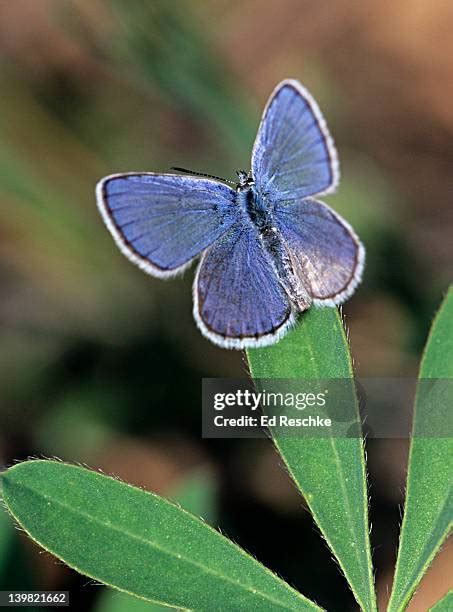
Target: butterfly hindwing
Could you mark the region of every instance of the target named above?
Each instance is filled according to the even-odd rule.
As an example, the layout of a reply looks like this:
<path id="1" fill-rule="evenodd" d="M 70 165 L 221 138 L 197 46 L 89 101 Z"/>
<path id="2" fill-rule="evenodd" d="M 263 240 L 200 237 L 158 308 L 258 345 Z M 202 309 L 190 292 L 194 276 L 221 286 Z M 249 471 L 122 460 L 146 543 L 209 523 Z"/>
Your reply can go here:
<path id="1" fill-rule="evenodd" d="M 252 153 L 252 173 L 258 192 L 268 201 L 290 201 L 333 191 L 338 183 L 339 177 L 337 154 L 326 124 L 317 104 L 311 96 L 296 80 L 286 80 L 279 85 L 271 96 L 265 108 Z"/>
<path id="2" fill-rule="evenodd" d="M 180 272 L 198 255 L 227 231 L 237 220 L 237 208 L 233 205 L 236 195 L 234 190 L 222 183 L 209 179 L 166 174 L 140 173 L 129 173 L 106 177 L 97 186 L 97 201 L 102 216 L 119 247 L 126 256 L 149 274 L 160 277 L 172 276 Z"/>
<path id="3" fill-rule="evenodd" d="M 229 348 L 242 348 L 250 346 L 262 346 L 275 342 L 293 322 L 294 316 L 288 298 L 281 285 L 268 255 L 263 248 L 261 241 L 251 225 L 240 223 L 233 227 L 205 252 L 199 265 L 194 284 L 194 315 L 198 325 L 203 333 L 218 345 Z"/>
<path id="4" fill-rule="evenodd" d="M 274 213 L 277 226 L 291 258 L 293 271 L 307 289 L 314 303 L 320 305 L 336 305 L 345 301 L 352 293 L 360 281 L 364 264 L 364 248 L 349 224 L 324 203 L 311 198 L 297 202 L 276 204 Z"/>

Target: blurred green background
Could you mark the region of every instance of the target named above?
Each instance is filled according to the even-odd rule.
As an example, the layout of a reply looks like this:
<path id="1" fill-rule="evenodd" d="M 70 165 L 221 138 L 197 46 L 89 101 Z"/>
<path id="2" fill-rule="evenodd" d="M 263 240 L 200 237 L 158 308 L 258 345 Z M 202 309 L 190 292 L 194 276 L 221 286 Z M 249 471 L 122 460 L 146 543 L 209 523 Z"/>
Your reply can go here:
<path id="1" fill-rule="evenodd" d="M 120 254 L 101 221 L 95 205 L 94 185 L 106 173 L 142 170 L 166 172 L 173 164 L 234 179 L 236 169 L 249 167 L 250 152 L 264 103 L 277 82 L 289 76 L 301 80 L 318 100 L 337 143 L 342 169 L 341 189 L 327 201 L 352 224 L 368 248 L 364 282 L 344 310 L 357 372 L 360 376 L 413 376 L 433 314 L 453 273 L 453 40 L 449 34 L 453 20 L 453 6 L 441 0 L 421 4 L 406 0 L 360 3 L 342 0 L 321 3 L 295 0 L 212 0 L 18 0 L 0 3 L 0 329 L 0 458 L 3 465 L 31 456 L 54 456 L 99 467 L 126 480 L 169 496 L 187 487 L 196 510 L 308 596 L 330 610 L 355 610 L 354 602 L 332 558 L 267 440 L 204 440 L 200 439 L 201 377 L 246 376 L 243 354 L 214 347 L 198 333 L 191 315 L 191 272 L 167 283 L 144 275 Z M 71 589 L 72 610 L 139 610 L 127 600 L 112 597 L 43 554 L 0 517 L 0 588 Z M 405 471 L 406 441 L 369 441 L 374 556 L 381 602 L 386 599 L 394 562 Z M 452 548 L 445 548 L 431 569 L 410 609 L 423 611 L 444 592 Z"/>

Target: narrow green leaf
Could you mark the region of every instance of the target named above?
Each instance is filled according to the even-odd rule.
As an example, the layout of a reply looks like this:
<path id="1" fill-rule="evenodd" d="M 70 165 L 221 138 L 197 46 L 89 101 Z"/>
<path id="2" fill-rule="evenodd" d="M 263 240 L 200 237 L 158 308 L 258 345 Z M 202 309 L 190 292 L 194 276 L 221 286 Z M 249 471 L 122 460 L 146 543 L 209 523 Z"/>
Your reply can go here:
<path id="1" fill-rule="evenodd" d="M 238 547 L 203 522 L 165 499 L 87 469 L 58 462 L 37 460 L 21 463 L 7 470 L 2 476 L 4 501 L 12 515 L 36 542 L 79 572 L 130 594 L 172 607 L 201 610 L 225 609 L 233 603 L 236 610 L 315 610 L 319 608 L 294 590 Z"/>
<path id="2" fill-rule="evenodd" d="M 434 405 L 429 393 L 424 392 L 423 379 L 436 379 L 440 381 L 453 378 L 453 288 L 450 288 L 433 324 L 425 349 L 420 368 L 419 381 L 414 411 L 413 434 L 409 456 L 405 509 L 401 530 L 399 550 L 392 593 L 388 608 L 389 612 L 393 612 L 405 609 L 422 577 L 452 527 L 453 502 L 451 483 L 451 475 L 453 471 L 453 439 L 446 437 L 422 437 L 424 432 L 429 432 L 434 417 L 437 421 L 435 425 L 437 431 L 448 431 L 451 427 L 451 408 L 445 412 L 436 409 L 438 405 Z"/>
<path id="3" fill-rule="evenodd" d="M 305 498 L 315 520 L 336 557 L 360 606 L 365 610 L 376 610 L 376 605 L 369 537 L 367 490 L 363 442 L 360 437 L 333 437 L 301 438 L 281 435 L 272 431 L 274 441 L 293 479 Z M 332 308 L 320 309 L 312 308 L 302 317 L 297 327 L 278 343 L 268 348 L 247 350 L 251 373 L 254 378 L 274 379 L 278 378 L 307 379 L 351 379 L 351 420 L 357 421 L 358 407 L 352 380 L 352 366 L 347 341 L 340 316 L 337 310 Z"/>
<path id="4" fill-rule="evenodd" d="M 431 608 L 430 607 L 430 612 L 451 612 L 453 609 L 453 590 L 450 590 L 448 593 Z"/>

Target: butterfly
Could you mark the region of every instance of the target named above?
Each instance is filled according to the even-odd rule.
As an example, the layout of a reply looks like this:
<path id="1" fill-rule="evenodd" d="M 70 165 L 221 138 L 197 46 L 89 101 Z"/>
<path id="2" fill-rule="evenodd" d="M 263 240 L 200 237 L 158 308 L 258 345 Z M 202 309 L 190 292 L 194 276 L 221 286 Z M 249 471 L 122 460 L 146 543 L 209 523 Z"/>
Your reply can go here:
<path id="1" fill-rule="evenodd" d="M 265 107 L 252 152 L 251 172 L 239 171 L 237 184 L 233 187 L 209 175 L 188 176 L 147 172 L 132 172 L 107 176 L 99 182 L 96 189 L 98 208 L 115 241 L 125 256 L 147 273 L 158 278 L 168 278 L 183 272 L 195 258 L 200 257 L 193 287 L 194 317 L 199 328 L 206 337 L 221 347 L 239 349 L 269 345 L 278 341 L 296 321 L 297 315 L 312 306 L 333 306 L 341 304 L 351 296 L 360 281 L 364 265 L 364 248 L 351 226 L 317 197 L 334 192 L 339 180 L 339 166 L 336 150 L 318 105 L 306 89 L 297 80 L 284 80 L 275 88 Z"/>

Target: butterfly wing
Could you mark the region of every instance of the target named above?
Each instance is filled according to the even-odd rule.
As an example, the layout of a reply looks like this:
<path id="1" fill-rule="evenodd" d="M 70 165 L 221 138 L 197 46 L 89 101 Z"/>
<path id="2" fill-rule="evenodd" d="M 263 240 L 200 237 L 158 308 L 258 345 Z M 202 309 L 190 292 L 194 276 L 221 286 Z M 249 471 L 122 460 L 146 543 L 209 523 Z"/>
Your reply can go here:
<path id="1" fill-rule="evenodd" d="M 294 320 L 294 315 L 287 296 L 280 283 L 269 256 L 263 248 L 257 233 L 250 225 L 239 223 L 233 227 L 205 252 L 200 262 L 194 284 L 194 315 L 201 332 L 215 343 L 225 348 L 240 348 L 262 346 L 273 343 L 282 336 Z"/>
<path id="2" fill-rule="evenodd" d="M 299 280 L 302 286 L 306 287 L 315 304 L 322 305 L 336 305 L 342 303 L 351 296 L 360 281 L 364 265 L 365 252 L 363 246 L 351 227 L 341 217 L 325 204 L 314 199 L 308 199 L 297 202 L 277 204 L 274 211 L 274 218 L 288 252 L 293 271 Z"/>
<path id="3" fill-rule="evenodd" d="M 100 181 L 97 187 L 97 201 L 102 217 L 122 252 L 133 262 L 149 274 L 159 277 L 169 277 L 179 273 L 198 255 L 227 231 L 237 220 L 237 208 L 234 204 L 236 194 L 230 187 L 214 180 L 176 175 L 145 173 L 129 173 L 109 176 Z"/>
<path id="4" fill-rule="evenodd" d="M 286 80 L 279 84 L 271 96 L 265 108 L 252 153 L 252 173 L 258 193 L 271 202 L 304 198 L 309 196 L 332 192 L 338 183 L 339 173 L 337 154 L 326 124 L 317 104 L 311 96 L 296 80 Z"/>

